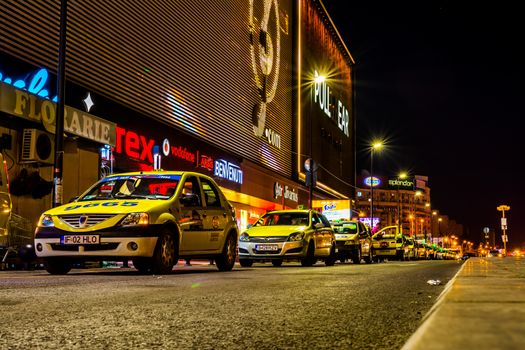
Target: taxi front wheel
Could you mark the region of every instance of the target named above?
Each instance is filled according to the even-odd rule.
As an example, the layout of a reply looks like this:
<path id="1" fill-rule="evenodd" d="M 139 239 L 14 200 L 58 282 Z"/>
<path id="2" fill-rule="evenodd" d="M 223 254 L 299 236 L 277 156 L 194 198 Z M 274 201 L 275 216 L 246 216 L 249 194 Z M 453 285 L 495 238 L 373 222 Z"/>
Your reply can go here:
<path id="1" fill-rule="evenodd" d="M 151 258 L 134 258 L 133 260 L 132 258 L 133 266 L 140 272 L 138 273 L 145 274 L 151 272 L 152 268 Z"/>
<path id="2" fill-rule="evenodd" d="M 314 255 L 315 253 L 315 249 L 314 244 L 311 240 L 310 242 L 307 251 L 306 255 L 305 257 L 301 259 L 301 265 L 305 267 L 309 267 L 315 264 L 316 260 L 317 260 Z"/>
<path id="3" fill-rule="evenodd" d="M 178 248 L 177 250 L 174 238 L 170 231 L 164 230 L 160 235 L 158 239 L 154 254 L 152 260 L 152 272 L 159 274 L 166 274 L 171 272 L 175 263 L 178 259 Z"/>
<path id="4" fill-rule="evenodd" d="M 64 275 L 66 274 L 71 270 L 72 266 L 71 262 L 68 261 L 64 259 L 60 259 L 54 258 L 56 259 L 47 259 L 45 262 L 46 271 L 51 274 L 56 275 Z"/>
<path id="5" fill-rule="evenodd" d="M 325 260 L 325 265 L 328 266 L 334 266 L 337 259 L 337 257 L 335 251 L 335 246 L 332 245 L 330 252 L 330 254 Z"/>
<path id="6" fill-rule="evenodd" d="M 253 264 L 253 260 L 247 259 L 240 259 L 239 262 L 242 268 L 243 267 L 251 267 Z"/>

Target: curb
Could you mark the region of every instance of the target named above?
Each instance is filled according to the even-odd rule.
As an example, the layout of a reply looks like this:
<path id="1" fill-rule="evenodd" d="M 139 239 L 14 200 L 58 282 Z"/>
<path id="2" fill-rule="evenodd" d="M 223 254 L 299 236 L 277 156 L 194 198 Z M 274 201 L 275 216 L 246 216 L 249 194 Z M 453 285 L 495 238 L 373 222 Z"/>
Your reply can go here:
<path id="1" fill-rule="evenodd" d="M 415 345 L 422 337 L 426 332 L 429 329 L 432 317 L 436 313 L 450 291 L 454 283 L 459 275 L 462 271 L 465 266 L 469 261 L 465 261 L 455 275 L 453 276 L 445 286 L 445 287 L 438 297 L 435 304 L 431 308 L 424 316 L 422 319 L 422 323 L 414 333 L 410 337 L 401 349 L 402 350 L 408 350 L 413 349 Z"/>

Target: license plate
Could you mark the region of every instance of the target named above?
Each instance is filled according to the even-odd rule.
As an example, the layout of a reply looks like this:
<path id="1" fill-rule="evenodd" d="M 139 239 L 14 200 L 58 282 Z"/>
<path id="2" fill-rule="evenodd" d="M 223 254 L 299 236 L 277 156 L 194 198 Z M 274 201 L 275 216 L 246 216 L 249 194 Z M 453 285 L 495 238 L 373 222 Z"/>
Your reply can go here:
<path id="1" fill-rule="evenodd" d="M 256 245 L 255 248 L 258 251 L 278 251 L 279 247 L 278 245 L 272 244 L 267 244 L 263 245 Z"/>
<path id="2" fill-rule="evenodd" d="M 99 244 L 100 242 L 100 236 L 98 235 L 63 235 L 65 236 L 61 236 L 60 243 L 63 245 L 78 245 L 95 244 Z"/>

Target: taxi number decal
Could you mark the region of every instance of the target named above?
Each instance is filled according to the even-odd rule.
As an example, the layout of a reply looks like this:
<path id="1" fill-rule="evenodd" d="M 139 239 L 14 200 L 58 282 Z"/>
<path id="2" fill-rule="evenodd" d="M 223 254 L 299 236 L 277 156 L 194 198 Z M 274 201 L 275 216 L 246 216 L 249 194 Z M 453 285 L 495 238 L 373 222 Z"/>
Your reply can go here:
<path id="1" fill-rule="evenodd" d="M 69 206 L 64 209 L 66 211 L 72 210 L 80 208 L 86 208 L 95 207 L 100 205 L 105 207 L 110 206 L 108 207 L 117 206 L 137 206 L 138 202 L 123 201 L 122 203 L 114 201 L 112 202 L 96 203 L 88 203 L 83 205 L 77 204 L 79 205 L 73 205 Z"/>

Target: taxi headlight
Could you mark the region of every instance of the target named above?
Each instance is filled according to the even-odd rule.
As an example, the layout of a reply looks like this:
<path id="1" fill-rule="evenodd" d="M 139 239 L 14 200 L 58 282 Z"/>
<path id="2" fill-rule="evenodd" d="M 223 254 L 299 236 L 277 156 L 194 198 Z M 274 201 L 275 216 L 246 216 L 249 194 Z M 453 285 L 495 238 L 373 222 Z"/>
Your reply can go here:
<path id="1" fill-rule="evenodd" d="M 249 233 L 243 232 L 240 236 L 239 240 L 243 242 L 249 242 L 250 240 L 250 236 L 247 234 Z"/>
<path id="2" fill-rule="evenodd" d="M 304 237 L 304 232 L 296 232 L 291 234 L 290 234 L 288 238 L 288 241 L 292 242 L 297 241 L 301 241 Z"/>
<path id="3" fill-rule="evenodd" d="M 54 227 L 54 223 L 51 215 L 46 214 L 42 214 L 38 222 L 38 227 Z"/>
<path id="4" fill-rule="evenodd" d="M 148 213 L 130 213 L 121 221 L 120 226 L 129 226 L 144 225 L 148 225 L 149 223 L 149 217 Z"/>

